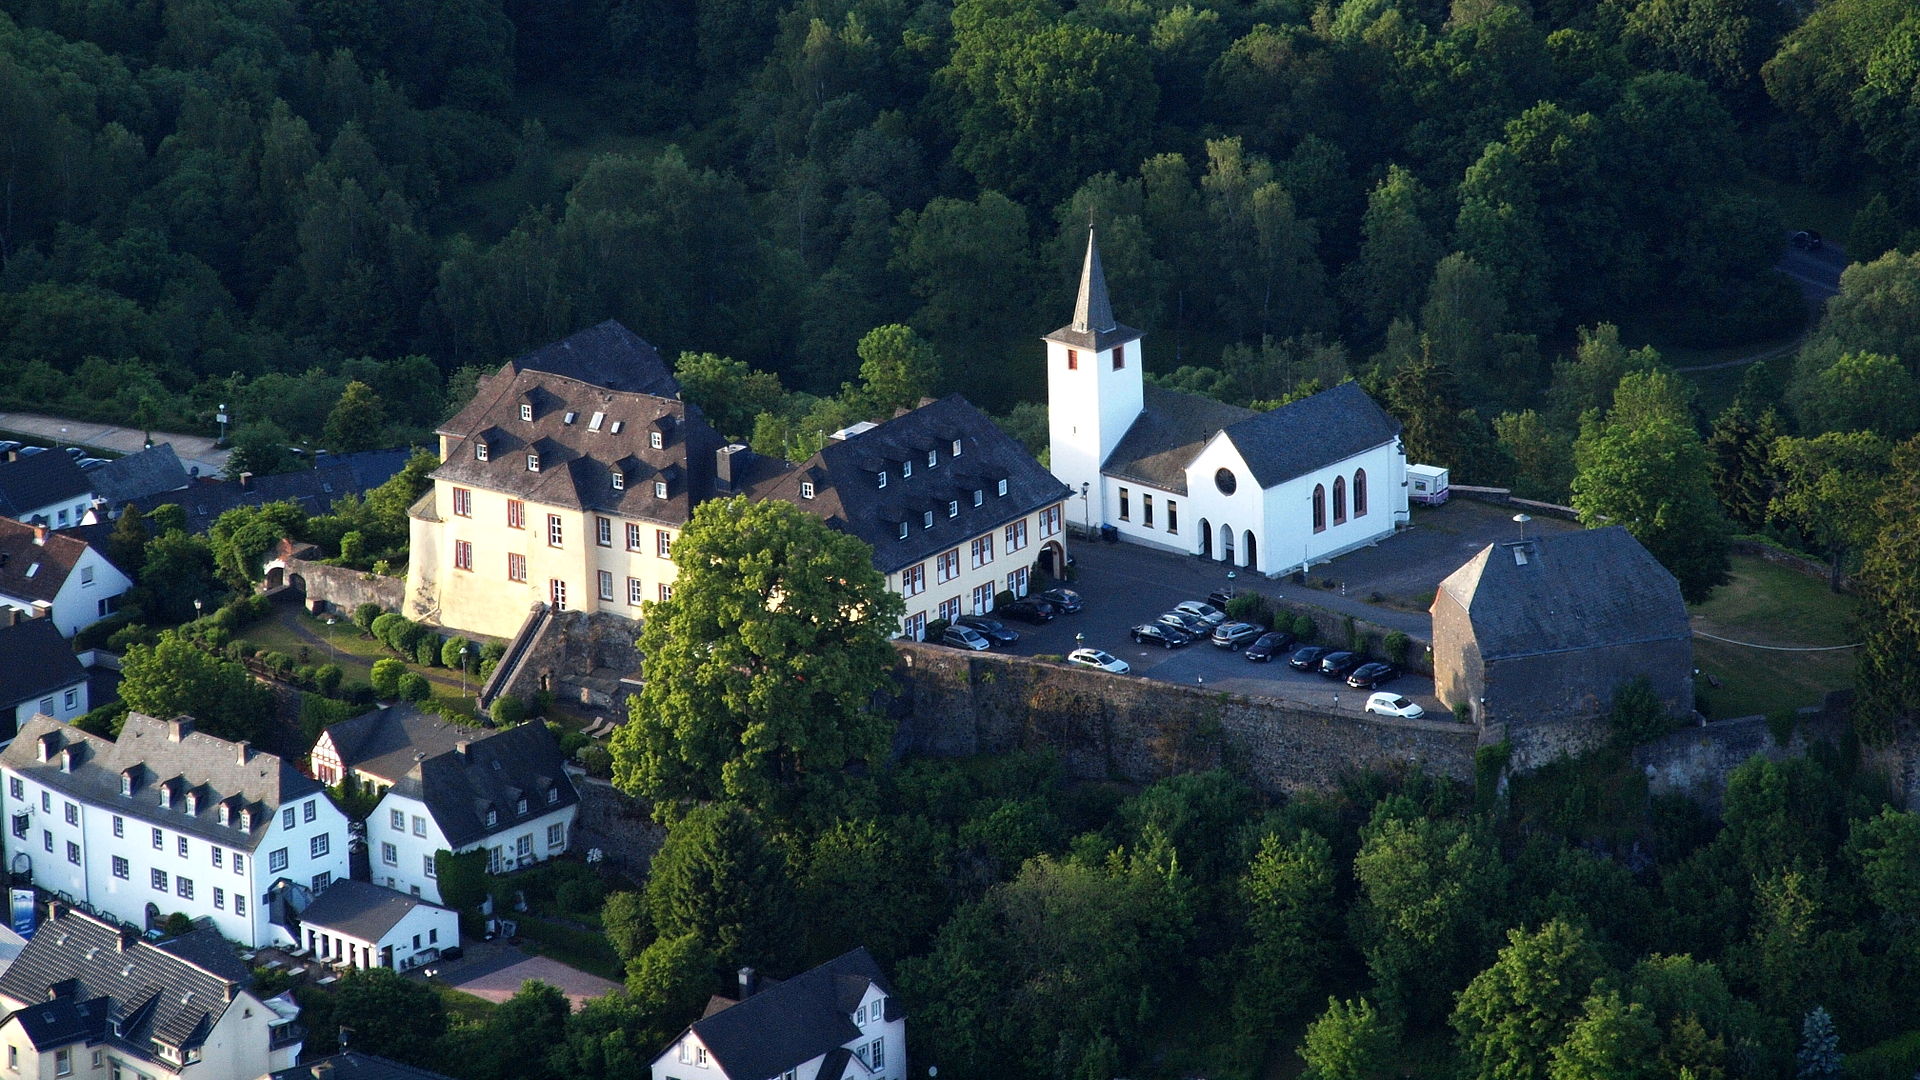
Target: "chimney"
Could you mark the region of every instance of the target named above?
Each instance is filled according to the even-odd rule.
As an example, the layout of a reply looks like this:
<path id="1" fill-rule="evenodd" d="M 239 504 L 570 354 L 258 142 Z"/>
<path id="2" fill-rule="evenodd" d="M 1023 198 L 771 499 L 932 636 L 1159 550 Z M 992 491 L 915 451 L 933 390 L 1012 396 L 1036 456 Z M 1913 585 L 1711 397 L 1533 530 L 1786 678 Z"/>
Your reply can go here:
<path id="1" fill-rule="evenodd" d="M 32 602 L 31 609 L 31 618 L 37 619 L 50 618 L 52 610 L 52 605 L 49 601 L 40 600 Z M 39 566 L 36 562 L 35 567 Z"/>
<path id="2" fill-rule="evenodd" d="M 236 757 L 236 764 L 244 766 L 248 760 L 250 745 L 249 740 L 240 740 L 235 743 Z"/>
<path id="3" fill-rule="evenodd" d="M 118 951 L 124 953 L 130 949 L 137 939 L 137 931 L 129 927 L 120 927 L 116 937 Z"/>
<path id="4" fill-rule="evenodd" d="M 194 722 L 192 718 L 184 715 L 167 722 L 169 742 L 179 743 L 188 735 L 192 733 Z"/>
<path id="5" fill-rule="evenodd" d="M 469 740 L 458 740 L 455 744 L 455 751 L 463 761 L 468 761 L 471 743 Z"/>
<path id="6" fill-rule="evenodd" d="M 757 974 L 751 966 L 743 966 L 738 971 L 739 1000 L 743 1001 L 752 996 L 757 988 Z"/>
<path id="7" fill-rule="evenodd" d="M 250 489 L 253 477 L 253 473 L 249 471 L 243 471 L 239 477 L 239 484 L 244 489 Z"/>
<path id="8" fill-rule="evenodd" d="M 729 493 L 734 490 L 734 456 L 746 450 L 746 446 L 739 444 L 730 444 L 716 449 L 715 468 L 715 482 L 716 492 Z"/>
<path id="9" fill-rule="evenodd" d="M 49 531 L 46 525 L 41 523 L 36 523 L 33 525 L 34 535 L 34 544 L 44 546 Z"/>

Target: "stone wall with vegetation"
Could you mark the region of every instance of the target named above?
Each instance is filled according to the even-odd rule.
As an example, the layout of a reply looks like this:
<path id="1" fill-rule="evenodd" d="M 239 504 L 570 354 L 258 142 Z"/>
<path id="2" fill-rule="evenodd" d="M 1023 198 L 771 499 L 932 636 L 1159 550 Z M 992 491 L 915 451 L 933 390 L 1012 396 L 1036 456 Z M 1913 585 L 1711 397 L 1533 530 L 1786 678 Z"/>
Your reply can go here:
<path id="1" fill-rule="evenodd" d="M 635 880 L 644 880 L 647 871 L 665 836 L 665 830 L 651 819 L 649 804 L 623 794 L 608 781 L 591 778 L 578 771 L 570 771 L 570 776 L 581 797 L 570 847 L 583 856 L 592 849 L 599 849 L 607 862 Z"/>
<path id="2" fill-rule="evenodd" d="M 296 575 L 302 580 L 309 610 L 329 612 L 343 618 L 350 617 L 355 608 L 364 603 L 375 603 L 385 611 L 399 611 L 405 592 L 405 578 L 378 575 L 368 572 L 288 556 L 266 563 L 268 568 L 283 566 L 289 584 Z M 324 608 L 314 606 L 316 601 L 323 603 Z"/>
<path id="3" fill-rule="evenodd" d="M 1270 792 L 1328 788 L 1350 773 L 1418 764 L 1435 773 L 1470 781 L 1477 736 L 1472 729 L 1448 722 L 1323 713 L 1285 702 L 1067 667 L 1052 662 L 994 654 L 967 653 L 918 643 L 900 642 L 897 753 L 948 757 L 1050 747 L 1074 777 L 1148 782 L 1177 773 L 1225 765 L 1239 769 Z"/>

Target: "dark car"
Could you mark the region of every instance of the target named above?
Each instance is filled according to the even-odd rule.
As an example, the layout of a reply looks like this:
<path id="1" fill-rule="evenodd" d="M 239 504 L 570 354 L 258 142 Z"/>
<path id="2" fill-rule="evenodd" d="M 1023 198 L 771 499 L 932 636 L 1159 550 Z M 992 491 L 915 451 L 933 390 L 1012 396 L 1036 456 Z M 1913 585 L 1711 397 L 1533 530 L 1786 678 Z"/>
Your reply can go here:
<path id="1" fill-rule="evenodd" d="M 1184 646 L 1193 640 L 1193 636 L 1178 626 L 1155 622 L 1134 626 L 1130 632 L 1134 641 L 1141 644 L 1154 643 L 1168 649 Z"/>
<path id="2" fill-rule="evenodd" d="M 1356 668 L 1367 662 L 1362 654 L 1344 651 L 1336 651 L 1326 654 L 1321 660 L 1319 671 L 1322 675 L 1335 678 L 1343 678 Z"/>
<path id="3" fill-rule="evenodd" d="M 1228 622 L 1214 630 L 1211 639 L 1215 646 L 1231 650 L 1241 648 L 1264 634 L 1264 628 L 1246 622 Z"/>
<path id="4" fill-rule="evenodd" d="M 1296 669 L 1306 671 L 1317 670 L 1321 661 L 1331 650 L 1325 647 L 1315 646 L 1306 646 L 1293 653 L 1288 662 L 1290 666 Z"/>
<path id="5" fill-rule="evenodd" d="M 76 446 L 63 447 L 63 451 L 76 461 L 88 456 L 85 450 Z"/>
<path id="6" fill-rule="evenodd" d="M 1822 235 L 1818 231 L 1812 230 L 1802 230 L 1794 233 L 1791 238 L 1793 246 L 1805 249 L 1821 249 L 1824 244 Z"/>
<path id="7" fill-rule="evenodd" d="M 77 466 L 84 471 L 90 471 L 104 466 L 109 463 L 107 459 L 88 457 L 80 459 L 76 462 Z"/>
<path id="8" fill-rule="evenodd" d="M 975 630 L 984 636 L 994 645 L 1010 645 L 1020 641 L 1020 634 L 998 620 L 978 615 L 963 615 L 953 620 L 956 624 L 965 626 Z"/>
<path id="9" fill-rule="evenodd" d="M 28 445 L 20 448 L 17 453 L 22 458 L 36 455 L 45 452 L 48 448 L 43 446 L 33 445 Z"/>
<path id="10" fill-rule="evenodd" d="M 18 441 L 10 440 L 0 441 L 0 456 L 21 449 L 23 444 Z"/>
<path id="11" fill-rule="evenodd" d="M 1379 662 L 1370 662 L 1361 665 L 1353 670 L 1347 677 L 1347 683 L 1351 688 L 1372 689 L 1393 680 L 1399 673 L 1392 665 Z"/>
<path id="12" fill-rule="evenodd" d="M 1056 587 L 1044 590 L 1038 594 L 1041 599 L 1054 606 L 1059 612 L 1067 614 L 1078 613 L 1083 609 L 1083 599 L 1075 590 Z"/>
<path id="13" fill-rule="evenodd" d="M 997 614 L 1035 624 L 1049 622 L 1055 617 L 1057 610 L 1053 605 L 1039 598 L 1030 596 L 995 609 Z"/>
<path id="14" fill-rule="evenodd" d="M 1246 660 L 1257 662 L 1267 662 L 1291 648 L 1296 642 L 1294 635 L 1281 631 L 1273 631 L 1261 635 L 1251 644 L 1247 646 L 1243 653 Z"/>
<path id="15" fill-rule="evenodd" d="M 1206 599 L 1207 603 L 1214 607 L 1224 611 L 1230 601 L 1238 594 L 1238 590 L 1230 586 L 1210 592 Z"/>
<path id="16" fill-rule="evenodd" d="M 1183 630 L 1191 637 L 1199 637 L 1210 636 L 1212 629 L 1201 617 L 1178 611 L 1169 611 L 1158 616 L 1156 621 L 1166 625 L 1174 626 Z"/>

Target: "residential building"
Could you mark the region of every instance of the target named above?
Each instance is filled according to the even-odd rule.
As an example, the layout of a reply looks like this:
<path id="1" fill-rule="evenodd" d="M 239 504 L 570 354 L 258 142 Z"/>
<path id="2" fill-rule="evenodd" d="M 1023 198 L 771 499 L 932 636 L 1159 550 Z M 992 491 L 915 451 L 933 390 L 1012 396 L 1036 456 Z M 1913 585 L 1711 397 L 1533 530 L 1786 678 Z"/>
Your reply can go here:
<path id="1" fill-rule="evenodd" d="M 1353 382 L 1263 413 L 1145 384 L 1142 332 L 1116 322 L 1096 242 L 1091 234 L 1071 323 L 1046 336 L 1051 472 L 1080 498 L 1076 525 L 1113 528 L 1120 539 L 1197 555 L 1266 574 L 1303 567 L 1390 535 L 1407 517 L 1406 465 L 1399 424 Z"/>
<path id="2" fill-rule="evenodd" d="M 651 1062 L 651 1080 L 905 1080 L 907 1063 L 905 1016 L 877 962 L 863 946 L 786 981 L 760 980 L 750 968 L 740 970 L 740 999 L 715 998 L 702 1018 L 690 1026 Z"/>
<path id="3" fill-rule="evenodd" d="M 350 1051 L 343 1052 L 314 1060 L 258 1078 L 258 1080 L 453 1080 L 449 1077 L 379 1056 Z"/>
<path id="4" fill-rule="evenodd" d="M 43 452 L 0 463 L 0 516 L 31 524 L 36 523 L 59 528 L 78 524 L 92 504 L 94 496 L 91 477 L 68 455 L 58 451 Z"/>
<path id="5" fill-rule="evenodd" d="M 257 947 L 296 941 L 291 926 L 312 895 L 348 875 L 347 820 L 320 786 L 280 757 L 194 731 L 191 718 L 162 720 L 136 712 L 127 715 L 118 738 L 111 741 L 43 716 L 31 719 L 0 757 L 5 813 L 4 853 L 17 873 L 24 867 L 35 887 L 149 929 L 174 912 L 205 920 L 227 938 Z"/>
<path id="6" fill-rule="evenodd" d="M 120 600 L 133 582 L 85 540 L 38 525 L 0 518 L 0 605 L 28 615 L 49 617 L 62 635 L 68 637 L 118 610 Z"/>
<path id="7" fill-rule="evenodd" d="M 108 462 L 87 474 L 92 486 L 97 517 L 101 508 L 112 511 L 132 501 L 186 489 L 193 480 L 170 443 L 162 443 Z"/>
<path id="8" fill-rule="evenodd" d="M 132 498 L 130 505 L 143 514 L 168 503 L 182 507 L 188 533 L 204 534 L 227 509 L 291 501 L 309 515 L 327 514 L 337 500 L 348 495 L 361 496 L 399 473 L 414 452 L 405 447 L 343 455 L 320 454 L 315 456 L 312 468 L 260 476 L 245 474 L 233 480 L 200 479 L 184 489 L 161 491 Z M 123 504 L 116 502 L 110 509 L 117 515 Z"/>
<path id="9" fill-rule="evenodd" d="M 10 626 L 0 625 L 0 708 L 0 745 L 11 741 L 21 726 L 37 714 L 44 714 L 67 723 L 89 711 L 88 674 L 68 642 L 48 618 L 24 620 Z"/>
<path id="10" fill-rule="evenodd" d="M 1591 721 L 1607 715 L 1617 689 L 1635 677 L 1648 677 L 1659 700 L 1674 715 L 1687 715 L 1693 710 L 1693 670 L 1690 620 L 1676 579 L 1624 527 L 1556 532 L 1487 546 L 1441 582 L 1431 607 L 1436 693 L 1448 705 L 1467 704 L 1490 739 L 1556 723 Z"/>
<path id="11" fill-rule="evenodd" d="M 434 488 L 412 508 L 406 615 L 473 633 L 511 639 L 535 604 L 638 618 L 642 603 L 668 596 L 676 575 L 669 551 L 697 503 L 745 484 L 735 467 L 757 459 L 748 450 L 727 446 L 695 407 L 679 399 L 679 386 L 653 346 L 611 320 L 509 362 L 482 382 L 472 402 L 439 430 L 441 465 L 433 474 Z"/>
<path id="12" fill-rule="evenodd" d="M 890 589 L 908 601 L 901 633 L 919 639 L 930 620 L 990 612 L 1000 592 L 1027 595 L 1037 567 L 1056 574 L 1066 563 L 1064 517 L 1069 491 L 1021 446 L 963 398 L 955 394 L 878 423 L 861 423 L 835 433 L 824 448 L 802 464 L 753 486 L 754 498 L 786 500 L 868 543 Z"/>
<path id="13" fill-rule="evenodd" d="M 410 704 L 398 704 L 375 709 L 325 729 L 310 754 L 310 765 L 315 777 L 331 788 L 346 779 L 369 787 L 374 793 L 383 793 L 414 767 L 422 754 L 430 758 L 453 750 L 460 744 L 490 737 L 493 731 L 453 723 L 438 715 L 425 713 Z"/>
<path id="14" fill-rule="evenodd" d="M 298 1059 L 304 1036 L 290 992 L 265 999 L 253 991 L 251 973 L 216 931 L 203 929 L 156 946 L 137 933 L 55 902 L 48 917 L 0 979 L 0 1002 L 10 1011 L 0 1023 L 0 1043 L 5 1043 L 7 1076 L 51 1078 L 77 1076 L 107 1080 L 246 1080 L 290 1066 Z"/>
<path id="15" fill-rule="evenodd" d="M 529 723 L 456 743 L 453 749 L 419 759 L 389 789 L 368 820 L 367 839 L 373 882 L 439 903 L 434 853 L 486 850 L 489 873 L 503 873 L 559 855 L 567 851 L 580 798 L 565 769 L 559 743 L 543 723 Z"/>
<path id="16" fill-rule="evenodd" d="M 356 968 L 383 967 L 404 971 L 438 959 L 443 950 L 459 946 L 458 913 L 413 896 L 366 882 L 341 879 L 316 896 L 300 917 L 303 946 L 318 959 Z"/>

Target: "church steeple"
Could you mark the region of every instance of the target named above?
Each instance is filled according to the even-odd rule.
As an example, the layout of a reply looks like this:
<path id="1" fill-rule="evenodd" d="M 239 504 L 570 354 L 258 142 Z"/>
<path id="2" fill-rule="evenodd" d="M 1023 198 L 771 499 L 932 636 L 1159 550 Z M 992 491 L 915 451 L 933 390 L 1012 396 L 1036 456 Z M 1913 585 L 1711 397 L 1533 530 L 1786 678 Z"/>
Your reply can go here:
<path id="1" fill-rule="evenodd" d="M 1088 244 L 1071 329 L 1077 332 L 1098 334 L 1118 329 L 1114 318 L 1094 230 L 1090 223 Z"/>

